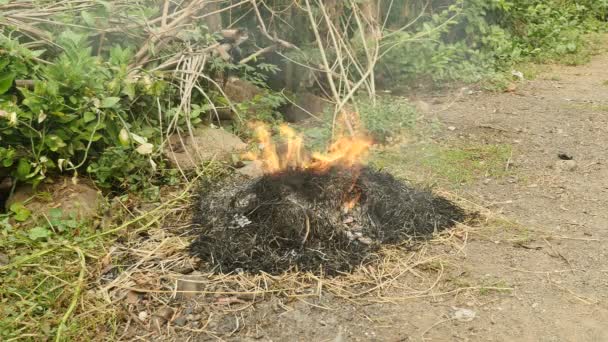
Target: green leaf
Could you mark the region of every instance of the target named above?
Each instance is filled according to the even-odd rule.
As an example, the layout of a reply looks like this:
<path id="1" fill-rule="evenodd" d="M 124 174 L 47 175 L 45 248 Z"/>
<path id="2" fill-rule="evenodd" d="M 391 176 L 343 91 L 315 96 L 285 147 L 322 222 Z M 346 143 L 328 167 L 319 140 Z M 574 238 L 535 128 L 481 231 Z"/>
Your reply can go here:
<path id="1" fill-rule="evenodd" d="M 91 14 L 85 11 L 83 11 L 82 10 L 81 15 L 84 21 L 87 25 L 91 27 L 95 27 L 96 25 L 96 24 L 95 20 Z"/>
<path id="2" fill-rule="evenodd" d="M 92 112 L 85 112 L 84 117 L 84 122 L 87 123 L 92 121 L 96 119 L 96 115 Z"/>
<path id="3" fill-rule="evenodd" d="M 30 229 L 30 230 L 28 234 L 29 238 L 33 240 L 45 239 L 51 236 L 52 232 L 47 228 L 41 227 L 37 227 Z"/>
<path id="4" fill-rule="evenodd" d="M 100 108 L 113 108 L 120 100 L 120 98 L 118 97 L 105 97 L 101 102 Z"/>
<path id="5" fill-rule="evenodd" d="M 39 57 L 46 52 L 46 49 L 42 49 L 40 50 L 32 50 L 31 52 L 32 56 L 37 58 L 38 57 Z"/>
<path id="6" fill-rule="evenodd" d="M 27 220 L 31 215 L 31 211 L 24 206 L 23 203 L 18 202 L 14 202 L 9 208 L 12 213 L 14 213 L 14 219 L 19 222 L 23 222 Z"/>
<path id="7" fill-rule="evenodd" d="M 61 219 L 63 215 L 63 213 L 62 209 L 58 208 L 53 208 L 49 210 L 49 217 L 52 219 Z"/>
<path id="8" fill-rule="evenodd" d="M 7 92 L 10 88 L 11 87 L 16 76 L 14 72 L 10 71 L 0 73 L 0 95 L 1 95 Z"/>
<path id="9" fill-rule="evenodd" d="M 49 148 L 51 151 L 55 152 L 62 148 L 66 147 L 67 145 L 59 136 L 55 135 L 48 135 L 46 139 L 46 144 Z"/>
<path id="10" fill-rule="evenodd" d="M 30 174 L 31 170 L 31 164 L 25 159 L 19 159 L 18 165 L 16 171 L 16 176 L 18 180 L 25 180 L 27 179 L 27 175 Z"/>

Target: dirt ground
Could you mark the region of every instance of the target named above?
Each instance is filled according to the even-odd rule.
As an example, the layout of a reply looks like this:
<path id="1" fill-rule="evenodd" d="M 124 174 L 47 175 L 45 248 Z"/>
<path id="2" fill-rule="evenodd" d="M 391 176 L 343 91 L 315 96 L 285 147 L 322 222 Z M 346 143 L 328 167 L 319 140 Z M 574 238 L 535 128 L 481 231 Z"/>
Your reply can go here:
<path id="1" fill-rule="evenodd" d="M 521 82 L 513 92 L 493 94 L 466 90 L 429 97 L 418 97 L 426 104 L 423 121 L 441 123 L 432 140 L 434 144 L 445 146 L 507 145 L 513 152 L 504 163 L 505 173 L 498 176 L 486 175 L 446 189 L 445 195 L 484 215 L 481 222 L 460 227 L 425 244 L 417 251 L 403 253 L 375 269 L 361 270 L 364 276 L 356 279 L 377 278 L 376 284 L 353 281 L 347 290 L 338 290 L 334 283 L 319 281 L 315 291 L 303 290 L 302 295 L 272 296 L 250 303 L 235 299 L 235 305 L 212 310 L 222 299 L 186 304 L 186 311 L 207 313 L 203 329 L 173 328 L 170 322 L 162 335 L 168 340 L 295 341 L 608 341 L 608 209 L 608 158 L 605 145 L 608 140 L 608 55 L 596 56 L 589 65 L 575 67 L 555 66 L 546 70 L 534 80 Z M 416 147 L 404 143 L 390 148 L 394 155 Z M 415 169 L 405 170 L 404 175 L 421 173 Z M 393 158 L 393 168 L 399 168 L 399 158 Z"/>
<path id="2" fill-rule="evenodd" d="M 460 196 L 500 214 L 524 228 L 506 238 L 499 230 L 510 229 L 507 224 L 497 230 L 480 228 L 454 253 L 450 253 L 449 269 L 440 281 L 464 284 L 498 284 L 513 289 L 508 291 L 458 291 L 445 295 L 426 294 L 420 298 L 403 299 L 395 288 L 378 299 L 379 303 L 361 306 L 323 296 L 315 306 L 298 301 L 278 311 L 265 311 L 263 304 L 254 316 L 258 332 L 251 337 L 252 330 L 245 329 L 234 340 L 253 339 L 282 341 L 608 341 L 608 175 L 606 147 L 608 138 L 608 56 L 597 56 L 589 65 L 574 67 L 555 66 L 534 80 L 520 84 L 514 92 L 498 94 L 465 91 L 460 93 L 423 99 L 429 106 L 426 118 L 439 120 L 446 128 L 437 138 L 445 144 L 508 144 L 513 146 L 513 156 L 509 164 L 513 171 L 510 177 L 482 179 L 454 190 Z M 560 160 L 559 153 L 573 158 L 573 162 Z M 431 255 L 437 247 L 429 246 Z M 458 312 L 470 315 L 463 319 Z"/>

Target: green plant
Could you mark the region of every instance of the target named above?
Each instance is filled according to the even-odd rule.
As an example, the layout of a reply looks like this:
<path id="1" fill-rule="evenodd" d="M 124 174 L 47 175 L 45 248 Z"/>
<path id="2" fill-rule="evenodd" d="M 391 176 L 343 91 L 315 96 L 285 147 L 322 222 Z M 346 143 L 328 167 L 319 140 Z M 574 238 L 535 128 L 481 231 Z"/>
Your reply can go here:
<path id="1" fill-rule="evenodd" d="M 84 286 L 83 279 L 78 276 L 87 272 L 82 267 L 85 257 L 73 259 L 74 250 L 90 249 L 89 255 L 95 252 L 95 247 L 99 247 L 98 243 L 91 241 L 86 242 L 81 236 L 93 235 L 91 227 L 71 218 L 64 218 L 60 209 L 51 209 L 48 220 L 25 226 L 20 223 L 12 223 L 11 217 L 15 218 L 18 214 L 0 214 L 0 250 L 9 261 L 8 265 L 0 264 L 0 303 L 0 339 L 5 340 L 22 336 L 27 329 L 38 336 L 52 336 L 56 334 L 61 317 L 70 304 L 75 288 Z M 40 256 L 45 256 L 36 264 L 29 264 L 27 260 L 35 260 Z M 23 264 L 27 266 L 17 267 Z"/>
<path id="2" fill-rule="evenodd" d="M 418 114 L 415 107 L 402 97 L 382 96 L 376 99 L 375 103 L 368 100 L 362 101 L 358 101 L 357 104 L 362 125 L 377 143 L 385 143 L 392 138 L 396 137 L 405 130 L 412 129 L 415 125 Z"/>
<path id="3" fill-rule="evenodd" d="M 489 1 L 483 0 L 451 1 L 452 6 L 445 6 L 445 1 L 433 0 L 428 8 L 439 9 L 434 12 L 429 10 L 407 31 L 393 34 L 384 46 L 390 49 L 386 57 L 380 61 L 379 78 L 388 87 L 402 87 L 404 83 L 418 85 L 428 83 L 439 85 L 455 81 L 474 82 L 495 77 L 494 72 L 502 70 L 509 72 L 513 63 L 557 61 L 567 64 L 580 64 L 586 62 L 594 51 L 587 48 L 590 44 L 586 37 L 588 33 L 606 30 L 607 1 L 533 0 L 505 0 Z M 403 25 L 414 19 L 410 16 L 390 17 L 389 28 L 392 22 Z M 413 40 L 408 38 L 427 32 L 423 38 Z M 405 1 L 396 1 L 396 8 L 404 7 Z M 422 8 L 413 12 L 415 17 Z"/>
<path id="4" fill-rule="evenodd" d="M 389 96 L 379 96 L 373 101 L 361 98 L 356 100 L 356 107 L 359 109 L 358 116 L 359 123 L 365 134 L 369 135 L 376 143 L 383 144 L 396 137 L 401 133 L 414 128 L 418 114 L 415 108 L 405 99 L 401 97 Z M 328 112 L 324 113 L 323 122 L 319 125 L 303 129 L 304 141 L 308 149 L 318 151 L 324 151 L 331 139 L 332 129 L 332 121 L 333 113 Z"/>

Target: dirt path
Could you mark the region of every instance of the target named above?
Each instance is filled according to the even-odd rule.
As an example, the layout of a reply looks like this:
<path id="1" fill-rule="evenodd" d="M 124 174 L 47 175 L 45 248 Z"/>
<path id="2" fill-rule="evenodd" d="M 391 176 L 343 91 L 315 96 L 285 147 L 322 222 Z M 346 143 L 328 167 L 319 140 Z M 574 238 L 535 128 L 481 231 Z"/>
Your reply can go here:
<path id="1" fill-rule="evenodd" d="M 480 309 L 479 319 L 465 325 L 444 324 L 435 328 L 431 336 L 438 340 L 452 340 L 449 336 L 459 336 L 463 339 L 506 341 L 510 340 L 541 341 L 608 341 L 608 265 L 608 175 L 606 145 L 608 141 L 608 56 L 598 56 L 589 65 L 577 67 L 557 67 L 513 93 L 494 95 L 481 94 L 470 96 L 436 115 L 445 125 L 457 127 L 444 138 L 449 141 L 465 139 L 485 143 L 506 143 L 514 146 L 514 176 L 501 180 L 487 180 L 467 188 L 468 197 L 482 199 L 484 204 L 527 226 L 552 237 L 551 241 L 535 236 L 519 245 L 473 241 L 467 245 L 465 263 L 476 273 L 500 278 L 515 288 L 511 296 L 504 297 Z M 575 163 L 558 159 L 560 152 L 573 157 Z"/>
<path id="2" fill-rule="evenodd" d="M 589 65 L 576 67 L 555 67 L 535 80 L 521 85 L 515 92 L 500 94 L 475 93 L 459 97 L 425 98 L 431 105 L 426 117 L 438 119 L 446 128 L 437 139 L 448 145 L 477 144 L 505 144 L 513 146 L 510 175 L 506 177 L 480 179 L 458 189 L 459 195 L 505 216 L 509 220 L 490 222 L 466 233 L 461 243 L 454 247 L 446 243 L 430 244 L 428 256 L 443 250 L 450 256 L 438 263 L 438 282 L 429 281 L 433 291 L 421 290 L 412 296 L 412 282 L 403 279 L 403 292 L 393 289 L 378 299 L 376 304 L 358 306 L 327 296 L 315 301 L 315 307 L 299 300 L 280 309 L 258 306 L 253 337 L 263 340 L 284 341 L 534 341 L 608 341 L 608 175 L 606 145 L 608 138 L 608 56 L 597 56 Z M 459 289 L 445 296 L 438 289 L 455 287 Z M 573 161 L 560 161 L 559 153 L 574 157 Z M 236 339 L 253 338 L 250 329 Z M 418 274 L 420 284 L 425 283 L 426 274 Z M 466 319 L 472 312 L 476 315 L 470 322 Z M 402 292 L 413 298 L 402 299 Z"/>

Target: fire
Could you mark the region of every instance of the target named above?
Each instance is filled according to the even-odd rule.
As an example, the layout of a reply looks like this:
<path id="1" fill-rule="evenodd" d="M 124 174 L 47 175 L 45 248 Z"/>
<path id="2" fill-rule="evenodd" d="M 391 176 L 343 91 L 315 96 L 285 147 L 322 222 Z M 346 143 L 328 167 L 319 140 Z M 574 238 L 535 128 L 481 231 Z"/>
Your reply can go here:
<path id="1" fill-rule="evenodd" d="M 360 132 L 359 127 L 353 127 L 346 116 L 342 116 L 339 121 L 340 127 L 337 136 L 325 152 L 314 152 L 310 154 L 305 153 L 303 136 L 287 125 L 281 125 L 278 131 L 280 139 L 285 143 L 280 149 L 274 141 L 270 130 L 266 125 L 259 123 L 253 124 L 254 137 L 259 143 L 261 151 L 248 153 L 243 157 L 247 159 L 261 161 L 265 174 L 274 174 L 287 170 L 310 170 L 321 173 L 337 166 L 351 171 L 352 179 L 352 186 L 345 192 L 342 209 L 345 214 L 354 208 L 361 198 L 361 194 L 356 188 L 356 183 L 359 175 L 360 167 L 367 155 L 372 144 L 372 140 Z M 345 133 L 347 126 L 349 134 Z M 350 120 L 355 116 L 351 115 Z M 356 119 L 351 121 L 358 122 Z"/>
<path id="2" fill-rule="evenodd" d="M 292 128 L 284 124 L 279 127 L 279 136 L 285 143 L 285 148 L 279 149 L 273 140 L 270 131 L 266 125 L 257 122 L 254 126 L 254 136 L 260 145 L 260 153 L 247 153 L 244 157 L 251 160 L 261 160 L 265 174 L 272 174 L 291 169 L 312 170 L 323 172 L 335 166 L 351 169 L 362 163 L 367 155 L 372 144 L 371 140 L 362 134 L 355 134 L 351 136 L 341 135 L 329 146 L 326 152 L 315 152 L 310 156 L 306 155 L 303 146 L 304 138 Z"/>

